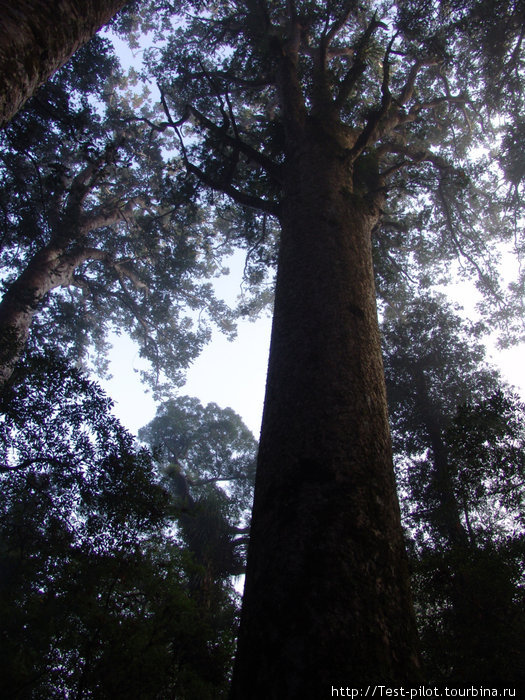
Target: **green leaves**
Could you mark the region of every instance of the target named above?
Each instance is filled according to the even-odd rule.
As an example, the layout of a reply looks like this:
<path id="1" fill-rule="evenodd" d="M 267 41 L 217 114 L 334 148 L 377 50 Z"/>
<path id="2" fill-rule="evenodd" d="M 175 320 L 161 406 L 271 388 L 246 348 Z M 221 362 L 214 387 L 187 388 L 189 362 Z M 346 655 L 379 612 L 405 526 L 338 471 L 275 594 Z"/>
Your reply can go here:
<path id="1" fill-rule="evenodd" d="M 0 687 L 3 695 L 30 694 L 36 697 L 86 696 L 115 697 L 143 697 L 182 696 L 214 699 L 222 696 L 233 649 L 237 599 L 228 586 L 219 587 L 204 607 L 190 584 L 195 575 L 195 565 L 166 529 L 170 519 L 169 494 L 160 484 L 150 454 L 139 448 L 110 412 L 111 403 L 99 388 L 61 358 L 27 357 L 3 395 L 0 410 L 0 612 L 5 621 L 0 638 L 3 660 Z"/>
<path id="2" fill-rule="evenodd" d="M 525 628 L 523 609 L 525 458 L 525 411 L 522 403 L 483 361 L 484 354 L 476 327 L 468 324 L 437 298 L 424 297 L 409 304 L 401 316 L 388 318 L 384 325 L 385 364 L 397 475 L 412 568 L 412 582 L 422 646 L 430 682 L 464 685 L 473 683 L 521 685 L 523 661 L 519 640 Z"/>
<path id="3" fill-rule="evenodd" d="M 74 359 L 86 358 L 93 349 L 100 359 L 97 369 L 102 370 L 108 332 L 126 332 L 139 343 L 141 355 L 152 365 L 143 377 L 160 390 L 162 383 L 181 384 L 185 370 L 211 336 L 210 324 L 232 325 L 234 315 L 216 299 L 208 281 L 221 268 L 222 238 L 212 233 L 208 218 L 197 209 L 194 189 L 179 171 L 169 178 L 165 154 L 171 143 L 168 135 L 154 134 L 147 124 L 120 110 L 106 97 L 121 90 L 119 73 L 115 71 L 116 60 L 103 40 L 96 40 L 76 54 L 76 59 L 47 84 L 3 133 L 4 152 L 0 166 L 0 206 L 4 219 L 0 261 L 4 274 L 5 299 L 15 294 L 16 283 L 24 274 L 34 292 L 38 308 L 32 324 L 29 342 L 35 347 L 57 347 Z M 77 70 L 90 71 L 90 78 L 77 75 Z"/>
<path id="4" fill-rule="evenodd" d="M 139 431 L 139 438 L 151 447 L 166 475 L 165 482 L 174 499 L 175 512 L 182 535 L 198 563 L 209 569 L 209 574 L 216 580 L 241 573 L 243 556 L 247 539 L 236 535 L 247 534 L 255 474 L 256 442 L 238 415 L 230 409 L 221 409 L 215 404 L 201 405 L 197 398 L 179 397 L 165 402 L 160 406 L 154 419 Z"/>

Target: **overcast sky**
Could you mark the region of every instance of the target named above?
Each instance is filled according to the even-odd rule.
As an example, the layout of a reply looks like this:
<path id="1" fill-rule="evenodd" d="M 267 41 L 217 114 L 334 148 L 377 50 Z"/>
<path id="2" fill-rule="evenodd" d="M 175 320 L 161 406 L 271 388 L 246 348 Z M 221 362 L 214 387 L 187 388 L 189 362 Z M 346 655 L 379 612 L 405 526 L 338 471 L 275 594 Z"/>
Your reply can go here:
<path id="1" fill-rule="evenodd" d="M 231 343 L 217 331 L 213 339 L 189 370 L 186 384 L 178 393 L 197 397 L 204 404 L 214 402 L 223 407 L 229 406 L 239 414 L 258 440 L 259 435 L 264 395 L 271 326 L 271 321 L 267 316 L 253 323 L 245 321 L 239 324 L 238 337 Z M 151 395 L 141 383 L 137 370 L 141 366 L 137 347 L 125 338 L 117 339 L 112 355 L 111 371 L 114 377 L 110 382 L 101 382 L 115 402 L 115 413 L 126 427 L 134 433 L 154 417 L 156 408 Z M 523 344 L 503 351 L 497 350 L 494 345 L 489 347 L 487 359 L 499 367 L 505 379 L 520 390 L 521 395 L 525 400 L 525 348 Z M 229 288 L 228 300 L 232 302 L 239 287 L 238 274 L 234 270 L 232 276 L 223 289 Z M 456 296 L 468 307 L 472 301 L 472 295 L 464 292 Z"/>

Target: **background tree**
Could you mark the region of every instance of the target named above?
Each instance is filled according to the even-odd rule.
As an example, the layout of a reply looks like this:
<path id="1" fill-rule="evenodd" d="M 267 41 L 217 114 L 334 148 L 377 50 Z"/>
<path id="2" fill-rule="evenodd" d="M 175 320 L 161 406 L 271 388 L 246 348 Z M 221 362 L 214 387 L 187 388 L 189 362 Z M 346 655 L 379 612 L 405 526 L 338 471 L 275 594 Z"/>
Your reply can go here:
<path id="1" fill-rule="evenodd" d="M 414 592 L 425 661 L 431 682 L 465 685 L 477 682 L 489 686 L 523 686 L 523 661 L 520 640 L 524 632 L 523 587 L 525 569 L 523 520 L 525 489 L 525 424 L 522 404 L 501 383 L 496 373 L 484 363 L 484 349 L 478 339 L 479 330 L 463 321 L 442 299 L 423 297 L 410 304 L 400 318 L 388 319 L 384 324 L 385 366 L 398 476 L 403 496 L 402 504 L 410 545 Z"/>
<path id="2" fill-rule="evenodd" d="M 5 623 L 1 632 L 2 662 L 1 686 L 4 697 L 161 697 L 222 698 L 232 658 L 236 617 L 236 598 L 230 590 L 214 597 L 206 608 L 194 597 L 190 583 L 195 570 L 190 557 L 168 533 L 171 506 L 169 493 L 160 485 L 150 454 L 135 447 L 133 439 L 110 414 L 111 403 L 96 385 L 62 359 L 36 356 L 19 367 L 1 399 L 0 442 L 1 467 L 0 526 L 1 594 L 0 603 Z"/>
<path id="3" fill-rule="evenodd" d="M 139 122 L 124 123 L 102 101 L 116 102 L 127 86 L 106 40 L 96 38 L 76 54 L 70 63 L 49 82 L 2 133 L 3 149 L 0 163 L 2 234 L 0 260 L 3 270 L 4 294 L 0 303 L 1 383 L 7 380 L 29 335 L 33 346 L 60 346 L 78 361 L 95 347 L 103 358 L 108 330 L 123 331 L 139 342 L 142 356 L 151 362 L 151 370 L 145 372 L 152 384 L 158 385 L 161 369 L 172 382 L 180 382 L 181 372 L 199 352 L 210 333 L 206 319 L 211 317 L 231 333 L 233 326 L 227 308 L 215 299 L 210 282 L 203 282 L 221 269 L 220 237 L 212 243 L 209 225 L 192 201 L 192 193 L 183 175 L 167 182 L 163 149 L 169 148 L 169 141 L 150 137 L 150 130 Z M 135 96 L 137 110 L 142 98 Z"/>
<path id="4" fill-rule="evenodd" d="M 139 438 L 151 447 L 166 477 L 166 486 L 171 495 L 180 535 L 191 553 L 195 568 L 192 585 L 201 606 L 209 607 L 211 598 L 225 587 L 231 588 L 233 577 L 240 575 L 244 570 L 255 471 L 256 441 L 237 414 L 230 409 L 221 409 L 215 404 L 202 405 L 196 398 L 178 397 L 161 404 L 153 421 L 139 431 Z"/>
<path id="5" fill-rule="evenodd" d="M 89 0 L 80 6 L 72 0 L 21 0 L 15 5 L 9 0 L 1 0 L 0 5 L 0 128 L 4 126 L 44 82 L 57 70 L 64 65 L 75 51 L 84 44 L 126 4 L 126 0 Z"/>

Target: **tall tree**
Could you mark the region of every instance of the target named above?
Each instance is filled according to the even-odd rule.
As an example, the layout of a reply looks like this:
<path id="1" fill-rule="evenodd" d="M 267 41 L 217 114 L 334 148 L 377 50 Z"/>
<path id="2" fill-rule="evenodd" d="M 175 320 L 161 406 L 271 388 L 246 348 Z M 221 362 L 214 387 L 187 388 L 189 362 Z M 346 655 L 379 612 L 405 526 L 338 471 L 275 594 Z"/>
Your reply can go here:
<path id="1" fill-rule="evenodd" d="M 460 405 L 468 401 L 475 401 L 494 393 L 498 387 L 496 372 L 483 363 L 485 350 L 479 338 L 479 328 L 465 322 L 445 303 L 443 298 L 429 296 L 416 299 L 406 306 L 400 317 L 387 318 L 383 326 L 383 339 L 385 367 L 394 449 L 397 454 L 414 457 L 428 449 L 432 453 L 434 498 L 438 499 L 433 521 L 441 537 L 450 545 L 464 543 L 469 539 L 461 519 L 460 506 L 454 494 L 450 479 L 451 460 L 445 438 L 445 432 Z"/>
<path id="2" fill-rule="evenodd" d="M 522 686 L 524 678 L 520 639 L 524 631 L 523 600 L 523 509 L 525 493 L 525 425 L 522 405 L 498 380 L 497 374 L 483 363 L 484 351 L 473 325 L 467 323 L 439 298 L 423 297 L 408 305 L 401 316 L 384 322 L 385 365 L 398 477 L 403 495 L 404 520 L 411 543 L 414 590 L 424 656 L 431 682 L 442 683 Z"/>
<path id="3" fill-rule="evenodd" d="M 499 228 L 481 225 L 480 207 L 486 208 L 494 174 L 483 161 L 468 160 L 470 145 L 484 143 L 484 132 L 470 94 L 485 77 L 475 61 L 464 71 L 461 22 L 466 4 L 356 2 L 180 2 L 171 5 L 179 15 L 176 29 L 150 52 L 150 69 L 161 89 L 162 121 L 150 122 L 153 129 L 176 132 L 186 168 L 221 205 L 225 198 L 259 214 L 245 217 L 262 252 L 269 219 L 277 219 L 281 230 L 271 349 L 237 662 L 233 678 L 233 697 L 320 697 L 332 684 L 375 682 L 379 676 L 394 685 L 419 679 L 414 626 L 392 466 L 382 362 L 376 313 L 371 239 L 388 230 L 402 248 L 406 235 L 387 215 L 417 207 L 420 214 L 415 236 L 421 261 L 437 250 L 443 259 L 459 257 L 497 297 L 489 256 L 482 257 Z M 486 192 L 468 185 L 485 174 Z"/>
<path id="4" fill-rule="evenodd" d="M 76 53 L 71 62 L 49 81 L 2 133 L 0 210 L 3 224 L 0 251 L 4 291 L 0 306 L 0 386 L 7 381 L 28 339 L 35 346 L 59 344 L 81 361 L 93 345 L 103 354 L 108 329 L 127 332 L 140 344 L 141 354 L 152 362 L 148 377 L 155 386 L 161 369 L 171 381 L 180 382 L 181 371 L 199 351 L 210 334 L 206 320 L 210 315 L 229 323 L 226 307 L 215 300 L 208 278 L 220 269 L 218 242 L 211 246 L 208 225 L 194 203 L 183 173 L 177 181 L 167 182 L 163 150 L 170 146 L 166 139 L 150 138 L 149 129 L 140 122 L 124 122 L 114 114 L 111 107 L 128 88 L 107 42 L 97 37 Z M 140 106 L 141 95 L 134 95 L 136 108 Z"/>
<path id="5" fill-rule="evenodd" d="M 73 0 L 20 0 L 15 4 L 9 0 L 1 0 L 0 5 L 0 129 L 4 126 L 44 82 L 69 59 L 76 50 L 84 44 L 126 4 L 127 0 L 88 0 L 80 5 Z"/>
<path id="6" fill-rule="evenodd" d="M 406 10 L 383 3 L 313 2 L 175 4 L 183 18 L 163 50 L 151 52 L 152 71 L 159 83 L 165 120 L 156 127 L 177 131 L 186 168 L 204 185 L 244 206 L 258 210 L 263 239 L 267 217 L 278 218 L 281 232 L 271 349 L 237 663 L 233 679 L 233 697 L 316 697 L 333 683 L 373 681 L 379 675 L 393 683 L 418 679 L 413 622 L 392 468 L 372 269 L 371 239 L 387 206 L 387 189 L 409 195 L 417 182 L 437 207 L 428 206 L 426 219 L 438 233 L 420 247 L 441 249 L 446 256 L 459 250 L 473 267 L 482 238 L 458 237 L 458 211 L 472 211 L 467 174 L 457 166 L 473 133 L 467 95 L 456 89 L 461 80 L 454 64 L 457 15 L 444 16 L 437 2 L 425 15 L 415 5 Z M 449 205 L 456 197 L 470 207 Z M 415 17 L 417 33 L 409 23 Z"/>

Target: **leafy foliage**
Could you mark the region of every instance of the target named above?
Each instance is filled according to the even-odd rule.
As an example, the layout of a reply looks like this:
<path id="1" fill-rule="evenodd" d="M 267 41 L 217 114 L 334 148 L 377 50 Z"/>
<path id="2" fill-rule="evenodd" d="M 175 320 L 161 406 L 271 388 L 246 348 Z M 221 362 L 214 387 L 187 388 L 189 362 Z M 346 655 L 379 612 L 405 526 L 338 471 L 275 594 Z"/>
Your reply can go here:
<path id="1" fill-rule="evenodd" d="M 1 474 L 0 533 L 2 635 L 2 694 L 8 697 L 167 697 L 210 698 L 221 697 L 231 659 L 236 615 L 235 597 L 227 590 L 205 609 L 193 595 L 189 583 L 193 565 L 165 529 L 169 521 L 169 496 L 159 483 L 151 457 L 145 450 L 137 451 L 133 440 L 110 413 L 111 403 L 96 385 L 59 358 L 52 361 L 39 356 L 26 361 L 3 396 L 0 429 Z"/>
<path id="2" fill-rule="evenodd" d="M 221 241 L 216 236 L 212 244 L 212 229 L 192 201 L 192 188 L 174 164 L 170 165 L 172 177 L 168 179 L 165 153 L 170 141 L 152 137 L 149 128 L 138 122 L 123 122 L 111 106 L 126 89 L 127 80 L 116 68 L 116 60 L 106 40 L 96 38 L 44 87 L 2 134 L 0 209 L 3 224 L 0 256 L 5 294 L 2 306 L 17 304 L 22 314 L 29 307 L 35 311 L 30 338 L 33 347 L 59 347 L 74 359 L 85 358 L 94 347 L 103 358 L 108 331 L 126 332 L 139 343 L 141 355 L 151 362 L 151 371 L 143 372 L 150 383 L 160 388 L 161 370 L 171 382 L 181 383 L 183 371 L 210 337 L 209 318 L 233 333 L 232 318 L 225 305 L 215 299 L 209 278 L 220 271 Z M 143 98 L 135 97 L 138 108 Z"/>
<path id="3" fill-rule="evenodd" d="M 181 536 L 193 555 L 195 564 L 201 568 L 200 583 L 209 586 L 222 586 L 233 576 L 241 574 L 243 570 L 255 471 L 256 442 L 238 415 L 230 409 L 221 409 L 215 403 L 204 406 L 196 399 L 188 396 L 169 400 L 160 406 L 154 419 L 139 431 L 139 437 L 152 448 L 166 476 L 165 483 L 173 498 Z"/>
<path id="4" fill-rule="evenodd" d="M 248 241 L 249 260 L 260 277 L 267 263 L 275 260 L 275 223 L 283 196 L 287 143 L 293 136 L 285 112 L 292 93 L 304 104 L 314 131 L 327 133 L 327 142 L 344 134 L 356 155 L 352 175 L 354 192 L 374 197 L 379 190 L 389 193 L 374 235 L 374 258 L 379 295 L 386 300 L 404 298 L 406 283 L 432 285 L 450 279 L 450 269 L 474 278 L 486 300 L 483 311 L 515 338 L 520 334 L 518 281 L 504 294 L 499 277 L 499 254 L 496 244 L 521 241 L 518 222 L 520 203 L 505 196 L 499 157 L 494 145 L 503 134 L 497 114 L 520 113 L 523 17 L 515 3 L 497 0 L 488 4 L 477 0 L 460 0 L 452 3 L 382 3 L 266 3 L 179 2 L 159 7 L 146 3 L 141 8 L 144 27 L 154 31 L 155 46 L 146 51 L 145 78 L 156 81 L 162 95 L 154 128 L 176 134 L 179 153 L 188 172 L 200 183 L 212 203 L 231 221 L 230 236 Z M 280 58 L 293 54 L 294 76 L 288 96 L 284 98 Z M 520 148 L 512 135 L 520 129 L 517 115 L 504 138 L 510 150 Z M 501 159 L 510 174 L 513 158 Z"/>
<path id="5" fill-rule="evenodd" d="M 459 406 L 469 400 L 474 400 L 497 387 L 497 376 L 495 371 L 483 363 L 485 350 L 480 338 L 483 327 L 464 320 L 442 295 L 426 295 L 414 299 L 403 308 L 399 314 L 393 309 L 388 310 L 382 328 L 385 373 L 392 421 L 392 434 L 395 451 L 410 455 L 416 455 L 422 452 L 428 443 L 427 415 L 430 410 L 441 431 L 451 419 Z"/>
<path id="6" fill-rule="evenodd" d="M 431 683 L 523 685 L 521 639 L 525 629 L 524 604 L 525 548 L 525 406 L 500 382 L 495 372 L 483 364 L 484 353 L 474 328 L 437 299 L 427 297 L 412 302 L 402 317 L 384 322 L 385 362 L 398 477 L 413 572 L 412 581 L 424 655 Z"/>

